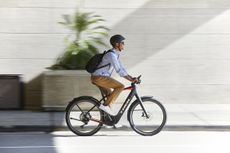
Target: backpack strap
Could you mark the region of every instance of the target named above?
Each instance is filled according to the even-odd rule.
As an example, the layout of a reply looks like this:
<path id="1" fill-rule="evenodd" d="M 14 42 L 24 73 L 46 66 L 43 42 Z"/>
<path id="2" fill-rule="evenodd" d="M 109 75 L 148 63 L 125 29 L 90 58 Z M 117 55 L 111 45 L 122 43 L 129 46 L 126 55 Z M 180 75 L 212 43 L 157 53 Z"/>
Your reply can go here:
<path id="1" fill-rule="evenodd" d="M 108 64 L 98 67 L 96 70 L 106 67 L 111 65 L 111 63 L 108 63 Z M 107 50 L 109 51 L 104 51 L 103 54 L 103 58 L 104 56 L 104 55 L 110 52 L 114 52 L 111 50 Z"/>

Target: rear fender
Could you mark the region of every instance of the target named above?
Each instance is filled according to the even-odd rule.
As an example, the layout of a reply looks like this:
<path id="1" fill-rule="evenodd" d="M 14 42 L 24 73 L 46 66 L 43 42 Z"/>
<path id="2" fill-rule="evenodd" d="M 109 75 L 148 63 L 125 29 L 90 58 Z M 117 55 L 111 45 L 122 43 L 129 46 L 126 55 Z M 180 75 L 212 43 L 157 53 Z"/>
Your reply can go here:
<path id="1" fill-rule="evenodd" d="M 93 101 L 94 101 L 99 107 L 100 103 L 98 100 L 91 96 L 82 96 L 74 98 L 72 101 L 70 101 L 66 108 L 67 111 L 69 105 L 70 106 L 72 106 L 70 105 L 76 101 L 85 100 L 89 99 Z"/>

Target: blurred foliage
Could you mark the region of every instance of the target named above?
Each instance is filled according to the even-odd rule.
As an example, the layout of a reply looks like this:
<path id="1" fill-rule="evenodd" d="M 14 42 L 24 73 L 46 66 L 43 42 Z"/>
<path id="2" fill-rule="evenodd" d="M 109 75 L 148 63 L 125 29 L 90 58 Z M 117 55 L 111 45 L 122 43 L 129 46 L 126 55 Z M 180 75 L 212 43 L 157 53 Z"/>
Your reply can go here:
<path id="1" fill-rule="evenodd" d="M 49 68 L 49 69 L 56 70 L 80 70 L 85 69 L 85 66 L 89 59 L 94 55 L 99 52 L 97 48 L 97 47 L 101 45 L 104 46 L 108 46 L 103 42 L 103 38 L 107 37 L 109 29 L 101 24 L 106 21 L 99 16 L 100 15 L 96 15 L 93 13 L 86 13 L 78 11 L 73 15 L 75 16 L 67 15 L 63 15 L 64 22 L 58 22 L 71 30 L 71 34 L 68 35 L 65 39 L 66 47 L 64 52 L 61 56 L 57 58 L 56 63 L 50 67 Z"/>

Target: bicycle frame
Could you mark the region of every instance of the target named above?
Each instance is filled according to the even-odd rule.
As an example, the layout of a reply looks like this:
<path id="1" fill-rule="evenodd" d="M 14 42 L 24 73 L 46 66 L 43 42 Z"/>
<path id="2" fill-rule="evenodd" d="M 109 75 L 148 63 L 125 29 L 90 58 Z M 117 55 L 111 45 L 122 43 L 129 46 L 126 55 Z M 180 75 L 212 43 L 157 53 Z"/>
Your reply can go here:
<path id="1" fill-rule="evenodd" d="M 142 103 L 142 99 L 139 97 L 136 85 L 136 83 L 131 83 L 131 86 L 124 88 L 124 90 L 131 90 L 125 101 L 118 112 L 116 116 L 112 116 L 108 114 L 105 115 L 109 115 L 108 116 L 114 124 L 118 123 L 124 113 L 128 107 L 134 96 L 135 96 L 138 101 L 139 101 L 142 108 L 144 112 L 144 113 L 148 119 L 148 117 L 147 113 Z M 102 93 L 103 98 L 98 102 L 105 101 L 105 95 L 104 97 Z"/>

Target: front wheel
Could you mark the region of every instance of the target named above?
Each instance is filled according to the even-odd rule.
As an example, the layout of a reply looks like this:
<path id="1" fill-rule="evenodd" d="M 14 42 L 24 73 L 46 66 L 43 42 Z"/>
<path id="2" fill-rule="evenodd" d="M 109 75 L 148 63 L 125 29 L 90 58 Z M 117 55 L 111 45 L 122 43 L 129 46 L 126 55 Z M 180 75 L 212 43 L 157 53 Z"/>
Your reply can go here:
<path id="1" fill-rule="evenodd" d="M 137 99 L 130 107 L 128 113 L 128 119 L 130 123 L 132 129 L 136 132 L 142 135 L 147 136 L 151 136 L 156 134 L 160 132 L 164 126 L 166 122 L 167 114 L 166 116 L 166 111 L 163 105 L 159 102 L 158 101 L 151 98 L 142 98 L 142 103 L 147 113 L 147 116 L 144 112 L 139 101 Z"/>

